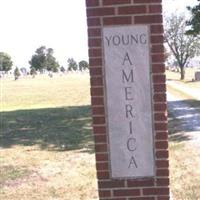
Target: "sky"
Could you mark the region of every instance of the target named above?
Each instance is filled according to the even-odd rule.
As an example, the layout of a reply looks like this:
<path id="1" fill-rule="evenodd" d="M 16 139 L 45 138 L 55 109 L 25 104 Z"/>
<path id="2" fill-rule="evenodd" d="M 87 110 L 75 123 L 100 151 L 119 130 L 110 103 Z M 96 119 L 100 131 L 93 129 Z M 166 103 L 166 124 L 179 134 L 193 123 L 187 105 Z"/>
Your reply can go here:
<path id="1" fill-rule="evenodd" d="M 29 61 L 37 48 L 43 45 L 49 48 L 53 48 L 55 52 L 55 56 L 61 65 L 67 67 L 67 58 L 72 57 L 77 61 L 84 60 L 88 60 L 87 37 L 86 12 L 85 8 L 85 0 L 0 0 L 1 9 L 0 10 L 0 52 L 6 52 L 11 56 L 15 66 L 22 67 L 29 67 Z M 198 0 L 163 0 L 163 9 L 165 13 L 178 12 L 185 12 L 188 5 L 193 6 Z"/>

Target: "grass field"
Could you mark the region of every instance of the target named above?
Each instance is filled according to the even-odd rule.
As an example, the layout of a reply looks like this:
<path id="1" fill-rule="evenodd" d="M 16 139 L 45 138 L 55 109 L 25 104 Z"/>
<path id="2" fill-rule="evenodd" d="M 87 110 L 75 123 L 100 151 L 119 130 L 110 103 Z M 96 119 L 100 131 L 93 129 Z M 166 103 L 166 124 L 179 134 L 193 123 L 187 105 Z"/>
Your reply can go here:
<path id="1" fill-rule="evenodd" d="M 97 192 L 93 137 L 91 131 L 91 117 L 89 87 L 89 76 L 85 75 L 69 75 L 51 78 L 47 77 L 40 77 L 24 79 L 19 79 L 18 81 L 8 80 L 1 80 L 1 111 L 0 115 L 1 121 L 0 144 L 0 200 L 7 200 L 94 200 L 98 199 Z M 171 186 L 175 200 L 197 200 L 198 190 L 200 179 L 197 168 L 200 168 L 199 154 L 192 146 L 187 144 L 187 141 L 171 138 L 170 145 L 170 154 Z"/>
<path id="2" fill-rule="evenodd" d="M 9 80 L 1 80 L 1 111 L 0 115 L 1 121 L 0 144 L 0 199 L 3 200 L 52 200 L 76 200 L 97 199 L 97 193 L 93 138 L 91 132 L 91 117 L 89 87 L 89 75 L 66 75 L 66 76 L 50 78 L 45 76 L 41 77 L 21 79 L 17 81 Z"/>
<path id="3" fill-rule="evenodd" d="M 184 123 L 179 119 L 173 118 L 173 114 L 172 110 L 169 110 L 169 128 L 170 138 L 169 136 L 170 142 L 170 176 L 172 193 L 175 200 L 200 200 L 200 154 L 199 147 L 190 142 L 191 138 L 187 135 L 187 131 L 189 132 L 192 130 L 187 130 L 186 129 L 184 133 L 183 130 L 179 130 L 179 124 Z M 191 81 L 194 77 L 194 69 L 186 69 L 186 76 L 184 81 L 180 81 L 180 74 L 175 72 L 166 71 L 167 79 L 170 80 L 175 80 L 176 83 L 189 88 L 195 88 L 200 89 L 200 82 L 195 82 Z M 167 89 L 170 94 L 176 97 L 200 112 L 200 103 L 198 100 L 192 99 L 191 95 L 182 91 L 176 89 L 169 85 L 168 84 Z"/>
<path id="4" fill-rule="evenodd" d="M 166 70 L 166 75 L 168 80 L 173 80 L 177 81 L 175 82 L 184 86 L 198 88 L 199 90 L 200 86 L 200 81 L 193 81 L 193 80 L 195 76 L 194 76 L 196 71 L 200 71 L 200 70 L 195 69 L 191 68 L 186 68 L 185 73 L 185 80 L 180 81 L 180 73 L 171 71 L 170 70 Z"/>
<path id="5" fill-rule="evenodd" d="M 197 69 L 195 68 L 186 68 L 185 71 L 185 82 L 193 81 L 191 80 L 194 79 L 195 75 L 195 72 L 200 70 Z M 174 72 L 170 70 L 166 70 L 168 79 L 179 80 L 180 80 L 180 72 Z"/>
<path id="6" fill-rule="evenodd" d="M 197 139 L 191 138 L 200 132 L 193 132 L 193 127 L 187 127 L 184 132 L 180 127 L 181 123 L 183 128 L 185 121 L 180 119 L 178 119 L 173 117 L 173 111 L 169 110 L 169 140 L 170 158 L 169 156 L 170 164 L 170 172 L 171 188 L 173 196 L 175 200 L 200 200 L 200 149 L 199 151 L 200 144 L 200 140 L 196 138 Z M 170 88 L 170 93 L 184 99 L 181 101 L 193 107 L 189 113 L 188 112 L 188 117 L 190 117 L 190 120 L 194 122 L 192 116 L 192 109 L 196 109 L 200 112 L 200 102 L 196 100 L 190 100 L 185 96 L 183 94 L 177 93 Z M 177 106 L 177 110 L 181 108 Z"/>

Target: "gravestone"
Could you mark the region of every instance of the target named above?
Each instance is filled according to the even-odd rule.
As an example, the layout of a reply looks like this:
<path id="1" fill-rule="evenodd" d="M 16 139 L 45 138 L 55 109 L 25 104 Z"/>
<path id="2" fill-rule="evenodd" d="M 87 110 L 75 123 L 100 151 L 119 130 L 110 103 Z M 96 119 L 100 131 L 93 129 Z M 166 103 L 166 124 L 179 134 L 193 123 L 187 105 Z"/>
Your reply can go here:
<path id="1" fill-rule="evenodd" d="M 200 71 L 196 72 L 195 73 L 195 81 L 200 81 Z"/>
<path id="2" fill-rule="evenodd" d="M 95 140 L 95 147 L 96 163 L 99 195 L 99 199 L 114 200 L 165 200 L 169 199 L 168 139 L 167 122 L 166 91 L 163 38 L 162 11 L 162 4 L 161 0 L 86 0 L 87 12 L 89 56 L 91 81 L 91 92 L 93 123 L 93 129 Z"/>

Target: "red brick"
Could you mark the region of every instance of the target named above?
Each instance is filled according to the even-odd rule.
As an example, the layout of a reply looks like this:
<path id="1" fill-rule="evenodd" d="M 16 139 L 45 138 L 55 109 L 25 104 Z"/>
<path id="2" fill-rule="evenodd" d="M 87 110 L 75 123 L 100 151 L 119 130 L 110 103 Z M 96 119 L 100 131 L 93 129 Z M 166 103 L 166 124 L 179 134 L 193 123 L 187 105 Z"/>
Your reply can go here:
<path id="1" fill-rule="evenodd" d="M 162 13 L 162 6 L 160 5 L 149 5 L 149 13 Z"/>
<path id="2" fill-rule="evenodd" d="M 99 190 L 99 197 L 103 198 L 106 197 L 111 197 L 111 191 L 107 190 L 101 191 L 103 190 Z"/>
<path id="3" fill-rule="evenodd" d="M 107 170 L 105 171 L 109 170 L 109 167 L 108 162 L 103 162 L 99 163 L 96 163 L 96 167 L 98 171 L 104 171 Z M 101 187 L 101 184 L 100 186 L 99 184 L 100 188 L 111 188 L 109 187 Z"/>
<path id="4" fill-rule="evenodd" d="M 91 102 L 92 100 L 92 105 L 104 105 L 104 98 L 102 97 L 92 97 Z"/>
<path id="5" fill-rule="evenodd" d="M 118 9 L 118 13 L 121 14 L 137 14 L 146 13 L 146 6 L 128 6 L 124 7 L 119 7 Z"/>
<path id="6" fill-rule="evenodd" d="M 101 47 L 101 39 L 99 38 L 94 38 L 90 39 L 90 37 L 88 41 L 88 46 L 91 47 Z"/>
<path id="7" fill-rule="evenodd" d="M 166 92 L 166 85 L 164 84 L 154 84 L 153 88 L 154 86 L 154 90 L 155 94 L 157 92 Z"/>
<path id="8" fill-rule="evenodd" d="M 110 180 L 108 181 L 101 181 L 98 183 L 100 188 L 115 188 L 124 187 L 125 185 L 125 184 L 124 180 Z"/>
<path id="9" fill-rule="evenodd" d="M 169 163 L 168 160 L 156 160 L 156 167 L 159 168 L 168 168 L 169 167 Z"/>
<path id="10" fill-rule="evenodd" d="M 168 142 L 166 141 L 158 141 L 160 142 L 156 142 L 156 149 L 168 149 Z"/>
<path id="11" fill-rule="evenodd" d="M 158 200 L 158 197 L 163 197 L 163 200 L 169 195 L 168 185 L 169 181 L 168 161 L 166 157 L 168 145 L 167 141 L 168 137 L 167 130 L 166 100 L 165 68 L 164 61 L 163 31 L 161 9 L 161 0 L 101 0 L 101 6 L 100 4 L 100 0 L 86 0 L 88 19 L 88 34 L 89 38 L 88 43 L 89 47 L 91 86 L 93 122 L 93 127 L 95 142 L 97 175 L 99 183 L 100 192 L 100 199 L 113 200 Z M 156 171 L 157 177 L 144 179 L 132 179 L 115 180 L 111 179 L 110 168 L 109 148 L 108 144 L 104 102 L 104 91 L 103 64 L 104 58 L 101 39 L 103 25 L 129 25 L 134 23 L 139 24 L 149 24 L 151 31 L 151 56 L 153 64 L 152 65 L 153 99 L 156 112 L 153 113 L 155 121 L 155 159 L 157 155 L 158 157 L 156 161 Z M 142 194 L 143 191 L 147 193 L 151 192 L 154 194 Z M 153 191 L 149 191 L 148 189 L 153 189 Z M 131 15 L 135 13 L 135 17 Z"/>
<path id="12" fill-rule="evenodd" d="M 99 28 L 89 28 L 88 31 L 88 36 L 91 37 L 100 37 L 101 35 L 101 29 Z"/>
<path id="13" fill-rule="evenodd" d="M 170 196 L 159 196 L 158 195 L 157 200 L 170 200 L 171 199 Z"/>
<path id="14" fill-rule="evenodd" d="M 103 24 L 106 25 L 120 25 L 131 24 L 132 18 L 131 20 L 131 16 L 127 16 L 123 17 L 107 17 L 103 18 Z"/>
<path id="15" fill-rule="evenodd" d="M 158 94 L 154 94 L 154 97 L 153 95 L 154 102 L 166 102 L 166 94 L 165 93 L 162 93 Z"/>
<path id="16" fill-rule="evenodd" d="M 90 67 L 95 66 L 102 66 L 102 59 L 100 58 L 91 58 L 90 57 L 89 62 Z"/>
<path id="17" fill-rule="evenodd" d="M 152 66 L 152 72 L 155 73 L 164 73 L 165 71 L 165 64 L 164 63 L 160 64 L 155 64 L 155 62 Z"/>
<path id="18" fill-rule="evenodd" d="M 168 186 L 169 184 L 169 178 L 158 178 L 156 181 L 157 185 L 160 186 Z"/>
<path id="19" fill-rule="evenodd" d="M 105 115 L 105 111 L 103 106 L 101 107 L 92 107 L 92 111 L 93 115 Z"/>
<path id="20" fill-rule="evenodd" d="M 103 84 L 103 82 L 102 77 L 91 77 L 91 81 L 90 81 L 92 86 L 102 86 Z"/>
<path id="21" fill-rule="evenodd" d="M 108 154 L 106 153 L 97 153 L 96 156 L 96 160 L 97 162 L 108 161 Z"/>
<path id="22" fill-rule="evenodd" d="M 97 134 L 106 134 L 106 127 L 104 126 L 94 126 L 93 129 L 94 133 Z"/>
<path id="23" fill-rule="evenodd" d="M 105 117 L 99 117 L 95 116 L 94 118 L 93 116 L 93 124 L 105 124 Z"/>
<path id="24" fill-rule="evenodd" d="M 169 170 L 167 169 L 159 169 L 156 171 L 156 175 L 159 176 L 168 177 L 169 175 Z"/>
<path id="25" fill-rule="evenodd" d="M 103 16 L 110 15 L 114 15 L 115 11 L 114 8 L 110 8 L 111 7 L 107 8 L 91 8 L 87 9 L 87 16 L 89 17 L 93 16 L 91 17 L 96 16 Z"/>
<path id="26" fill-rule="evenodd" d="M 157 43 L 162 44 L 163 44 L 164 40 L 164 36 L 162 35 L 154 35 L 152 36 L 151 37 L 151 43 L 154 44 L 159 44 Z"/>
<path id="27" fill-rule="evenodd" d="M 156 83 L 165 83 L 166 79 L 165 75 L 161 74 L 162 75 L 153 75 L 153 82 Z"/>
<path id="28" fill-rule="evenodd" d="M 123 4 L 127 4 L 131 3 L 131 0 L 103 0 L 103 5 L 114 5 Z"/>
<path id="29" fill-rule="evenodd" d="M 96 48 L 94 49 L 89 49 L 89 56 L 92 57 L 102 57 L 102 49 L 100 48 Z"/>
<path id="30" fill-rule="evenodd" d="M 97 88 L 91 88 L 91 95 L 94 96 L 103 96 L 104 91 L 103 93 L 103 87 L 99 87 Z"/>
<path id="31" fill-rule="evenodd" d="M 156 154 L 156 158 L 161 159 L 162 158 L 166 158 L 164 159 L 168 158 L 169 154 L 168 156 L 168 151 L 166 150 L 159 150 L 161 151 L 157 151 Z"/>
<path id="32" fill-rule="evenodd" d="M 118 196 L 139 196 L 140 194 L 140 190 L 138 189 L 120 189 L 118 190 L 114 190 L 113 193 L 115 197 Z"/>
<path id="33" fill-rule="evenodd" d="M 133 198 L 129 198 L 128 200 L 155 200 L 155 198 L 153 197 L 137 197 Z"/>
<path id="34" fill-rule="evenodd" d="M 163 1 L 161 0 L 134 0 L 134 3 L 141 3 L 139 4 L 146 3 L 144 4 L 149 3 L 160 3 Z"/>
<path id="35" fill-rule="evenodd" d="M 165 113 L 155 113 L 154 116 L 155 121 L 167 121 L 167 117 Z"/>
<path id="36" fill-rule="evenodd" d="M 155 63 L 164 63 L 165 61 L 165 59 L 164 54 L 153 54 L 152 57 L 152 62 Z"/>
<path id="37" fill-rule="evenodd" d="M 167 109 L 167 104 L 165 103 L 158 103 L 154 104 L 154 110 L 157 111 L 166 111 Z"/>
<path id="38" fill-rule="evenodd" d="M 160 132 L 156 133 L 156 140 L 167 140 L 168 138 L 168 132 L 167 131 L 165 132 Z"/>
<path id="39" fill-rule="evenodd" d="M 123 197 L 118 197 L 112 198 L 113 197 L 104 199 L 102 200 L 127 200 L 127 198 Z"/>
<path id="40" fill-rule="evenodd" d="M 105 144 L 95 144 L 95 148 L 96 152 L 107 152 L 107 145 Z"/>
<path id="41" fill-rule="evenodd" d="M 100 18 L 89 18 L 88 17 L 87 22 L 88 27 L 96 26 L 100 26 L 101 25 Z"/>
<path id="42" fill-rule="evenodd" d="M 151 52 L 154 53 L 163 53 L 164 51 L 164 45 L 163 44 L 159 44 L 157 45 L 152 45 L 152 47 Z"/>
<path id="43" fill-rule="evenodd" d="M 162 16 L 160 15 L 147 15 L 143 16 L 135 16 L 135 24 L 149 24 L 158 23 L 162 23 Z"/>
<path id="44" fill-rule="evenodd" d="M 154 186 L 154 179 L 146 179 L 142 180 L 128 180 L 127 183 L 128 187 L 143 187 L 147 186 L 151 187 L 149 186 Z"/>
<path id="45" fill-rule="evenodd" d="M 163 25 L 151 25 L 150 28 L 151 33 L 154 34 L 163 33 L 164 32 Z"/>
<path id="46" fill-rule="evenodd" d="M 86 0 L 86 6 L 89 7 L 98 6 L 99 4 L 99 0 Z"/>
<path id="47" fill-rule="evenodd" d="M 107 137 L 108 136 L 104 135 L 100 134 L 102 135 L 97 135 L 93 136 L 95 137 L 95 142 L 96 144 L 101 143 L 106 143 L 107 141 Z"/>
<path id="48" fill-rule="evenodd" d="M 155 129 L 156 131 L 160 131 L 167 130 L 167 123 L 155 123 Z"/>
<path id="49" fill-rule="evenodd" d="M 102 76 L 102 68 L 101 67 L 93 68 L 95 67 L 91 68 L 90 69 L 90 75 L 93 77 L 98 76 Z"/>
<path id="50" fill-rule="evenodd" d="M 109 179 L 109 172 L 107 171 L 97 171 L 97 175 L 98 179 Z"/>
<path id="51" fill-rule="evenodd" d="M 143 194 L 146 195 L 168 195 L 169 193 L 169 188 L 144 188 L 143 190 Z"/>

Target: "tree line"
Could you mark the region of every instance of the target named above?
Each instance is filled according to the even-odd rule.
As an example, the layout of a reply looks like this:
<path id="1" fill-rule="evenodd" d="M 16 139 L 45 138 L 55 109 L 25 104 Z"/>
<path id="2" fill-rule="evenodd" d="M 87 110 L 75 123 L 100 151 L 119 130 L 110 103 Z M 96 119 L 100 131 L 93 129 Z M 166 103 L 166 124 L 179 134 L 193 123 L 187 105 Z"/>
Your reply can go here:
<path id="1" fill-rule="evenodd" d="M 173 57 L 173 61 L 177 64 L 180 69 L 181 79 L 185 79 L 185 68 L 191 59 L 196 56 L 200 54 L 200 36 L 199 38 L 200 32 L 200 0 L 196 0 L 199 2 L 196 6 L 187 8 L 191 14 L 191 18 L 187 21 L 184 15 L 172 15 L 164 19 L 165 24 L 164 39 L 165 44 L 168 46 L 169 51 L 168 53 L 166 49 L 165 57 L 166 59 L 171 56 Z M 58 62 L 54 56 L 54 50 L 51 48 L 46 48 L 45 46 L 41 46 L 41 47 L 37 49 L 29 62 L 31 70 L 30 73 L 33 74 L 37 71 L 48 70 L 46 71 L 56 72 L 60 69 L 63 73 L 66 69 L 62 66 L 60 66 Z M 68 67 L 67 71 L 75 71 L 79 70 L 82 71 L 88 69 L 88 62 L 83 60 L 78 63 L 72 58 L 67 59 Z M 12 67 L 12 61 L 10 56 L 6 53 L 0 51 L 0 71 L 9 71 Z M 15 74 L 19 74 L 17 67 L 15 70 Z"/>
<path id="2" fill-rule="evenodd" d="M 68 58 L 67 61 L 68 67 L 67 69 L 62 66 L 61 67 L 58 61 L 57 61 L 54 55 L 54 50 L 51 48 L 47 48 L 46 46 L 42 46 L 38 48 L 32 56 L 31 60 L 29 61 L 30 67 L 30 75 L 34 75 L 38 72 L 48 71 L 49 72 L 58 72 L 59 70 L 64 73 L 66 71 L 83 71 L 88 69 L 89 65 L 87 61 L 83 60 L 79 61 L 81 62 L 76 62 L 74 58 Z M 8 71 L 12 69 L 13 63 L 10 55 L 4 52 L 0 52 L 0 71 L 8 72 Z M 18 67 L 16 67 L 14 71 L 15 79 L 17 79 L 20 75 L 20 71 Z"/>

